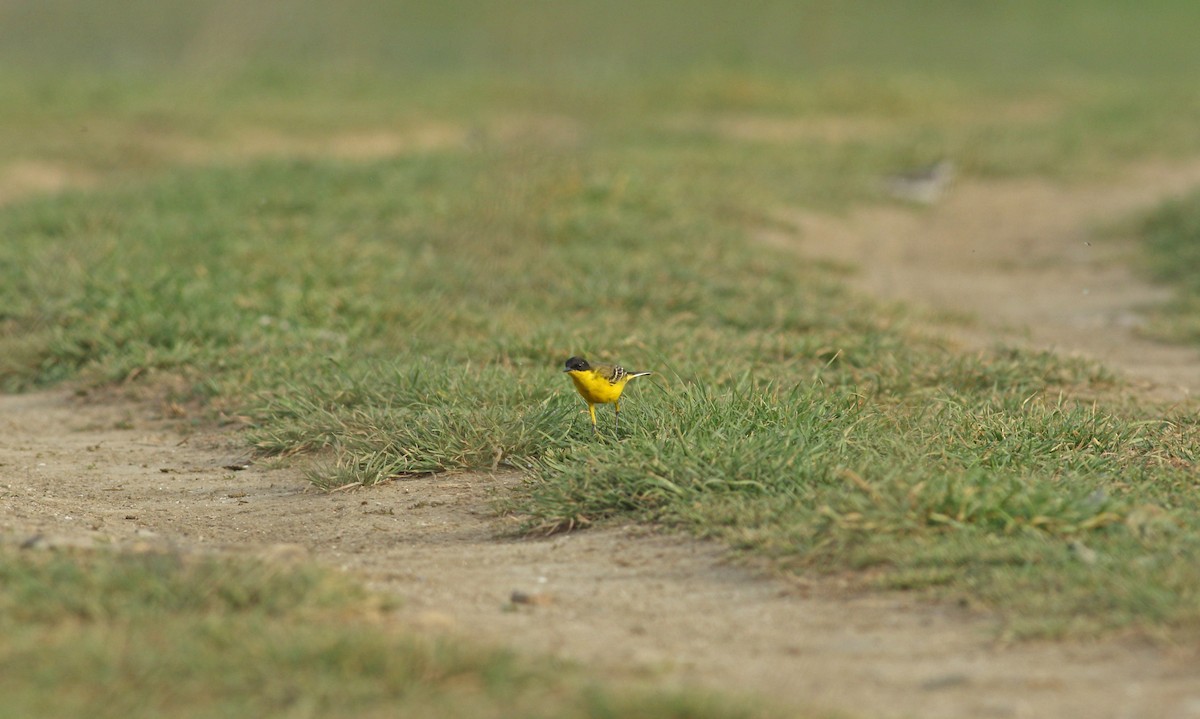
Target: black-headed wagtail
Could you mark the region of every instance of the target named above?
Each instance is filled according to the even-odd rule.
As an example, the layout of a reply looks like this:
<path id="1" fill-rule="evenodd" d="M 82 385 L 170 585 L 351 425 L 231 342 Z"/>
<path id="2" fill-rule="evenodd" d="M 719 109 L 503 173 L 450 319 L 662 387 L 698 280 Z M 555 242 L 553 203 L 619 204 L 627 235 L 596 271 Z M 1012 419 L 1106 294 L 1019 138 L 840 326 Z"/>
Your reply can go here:
<path id="1" fill-rule="evenodd" d="M 626 384 L 632 379 L 653 374 L 649 371 L 630 372 L 619 366 L 601 364 L 595 365 L 589 364 L 583 357 L 573 356 L 566 360 L 564 372 L 569 374 L 578 392 L 587 403 L 594 432 L 598 433 L 595 412 L 595 404 L 614 404 L 616 416 L 615 429 L 619 429 L 619 400 Z"/>

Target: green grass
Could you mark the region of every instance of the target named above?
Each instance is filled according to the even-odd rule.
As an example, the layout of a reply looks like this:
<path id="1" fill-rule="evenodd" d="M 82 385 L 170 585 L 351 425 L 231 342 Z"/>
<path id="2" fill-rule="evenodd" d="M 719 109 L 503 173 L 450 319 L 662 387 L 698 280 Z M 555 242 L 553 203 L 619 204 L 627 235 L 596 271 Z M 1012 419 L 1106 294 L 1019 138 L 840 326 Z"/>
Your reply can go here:
<path id="1" fill-rule="evenodd" d="M 1153 335 L 1170 340 L 1194 344 L 1200 342 L 1200 241 L 1200 195 L 1192 195 L 1171 201 L 1136 221 L 1132 231 L 1140 239 L 1145 252 L 1144 269 L 1152 279 L 1174 289 L 1172 299 L 1152 312 L 1152 320 L 1147 329 Z"/>
<path id="2" fill-rule="evenodd" d="M 697 694 L 686 696 L 596 685 L 572 665 L 519 658 L 507 651 L 469 646 L 457 640 L 415 634 L 389 616 L 389 600 L 367 594 L 353 578 L 306 566 L 157 554 L 62 553 L 21 551 L 0 548 L 0 628 L 6 638 L 0 650 L 0 716 L 189 717 L 339 716 L 538 717 L 746 717 L 758 715 Z"/>
<path id="3" fill-rule="evenodd" d="M 768 555 L 797 571 L 858 571 L 868 583 L 965 595 L 997 609 L 1017 634 L 1079 634 L 1123 628 L 1191 632 L 1200 627 L 1200 570 L 1190 556 L 1200 532 L 1194 484 L 1196 425 L 1190 415 L 1128 404 L 1102 367 L 1006 348 L 965 355 L 918 332 L 907 310 L 870 303 L 845 290 L 841 270 L 756 241 L 786 207 L 837 209 L 880 200 L 877 178 L 894 167 L 949 154 L 972 176 L 1043 174 L 1070 181 L 1144 158 L 1200 152 L 1193 84 L 1195 5 L 1179 2 L 1134 9 L 1122 3 L 1022 4 L 970 12 L 956 3 L 762 4 L 754 12 L 714 3 L 681 16 L 670 2 L 609 11 L 530 4 L 512 12 L 466 3 L 402 21 L 369 4 L 332 16 L 317 3 L 297 3 L 284 24 L 270 10 L 142 12 L 140 3 L 113 3 L 101 33 L 84 33 L 86 11 L 61 28 L 47 9 L 0 10 L 0 58 L 13 61 L 0 106 L 0 159 L 54 162 L 101 185 L 8 205 L 0 215 L 0 384 L 12 391 L 71 380 L 161 382 L 211 415 L 227 408 L 254 418 L 247 440 L 267 454 L 325 451 L 311 476 L 323 488 L 429 471 L 513 467 L 529 478 L 507 504 L 534 531 L 555 531 L 617 518 L 658 522 Z M 658 371 L 629 389 L 619 437 L 605 407 L 597 440 L 558 367 L 572 353 Z M 357 154 L 337 151 L 338 141 L 377 132 L 396 139 L 424 128 L 443 139 Z M 1091 563 L 1068 551 L 1073 541 L 1097 552 Z"/>

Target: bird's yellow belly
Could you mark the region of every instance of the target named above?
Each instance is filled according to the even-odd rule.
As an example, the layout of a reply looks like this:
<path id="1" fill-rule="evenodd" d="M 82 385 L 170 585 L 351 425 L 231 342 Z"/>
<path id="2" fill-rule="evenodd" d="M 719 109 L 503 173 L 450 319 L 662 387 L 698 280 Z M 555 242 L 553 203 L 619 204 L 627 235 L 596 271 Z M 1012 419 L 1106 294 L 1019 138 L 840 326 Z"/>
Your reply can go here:
<path id="1" fill-rule="evenodd" d="M 571 377 L 578 391 L 588 402 L 596 404 L 612 403 L 617 401 L 620 397 L 624 383 L 613 384 L 601 378 L 594 377 L 587 373 L 579 372 L 570 372 Z"/>

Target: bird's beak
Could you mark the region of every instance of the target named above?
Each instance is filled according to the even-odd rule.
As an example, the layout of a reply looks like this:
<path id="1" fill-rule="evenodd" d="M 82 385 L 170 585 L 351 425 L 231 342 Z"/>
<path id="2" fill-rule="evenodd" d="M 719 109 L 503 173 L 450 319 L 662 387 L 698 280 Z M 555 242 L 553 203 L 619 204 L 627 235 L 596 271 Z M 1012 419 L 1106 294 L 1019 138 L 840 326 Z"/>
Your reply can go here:
<path id="1" fill-rule="evenodd" d="M 561 370 L 565 373 L 568 373 L 572 370 L 568 369 L 563 369 L 565 370 Z"/>

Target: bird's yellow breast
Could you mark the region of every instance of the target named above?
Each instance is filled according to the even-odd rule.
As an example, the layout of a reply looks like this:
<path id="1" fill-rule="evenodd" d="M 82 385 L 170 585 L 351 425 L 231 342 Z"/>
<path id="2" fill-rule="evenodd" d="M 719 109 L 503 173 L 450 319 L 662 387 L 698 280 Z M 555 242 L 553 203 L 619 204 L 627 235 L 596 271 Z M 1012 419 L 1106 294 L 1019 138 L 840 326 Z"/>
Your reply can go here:
<path id="1" fill-rule="evenodd" d="M 572 379 L 578 392 L 588 403 L 599 404 L 612 403 L 618 400 L 629 377 L 625 376 L 621 378 L 615 383 L 610 382 L 607 378 L 591 370 L 577 370 L 568 372 Z"/>

